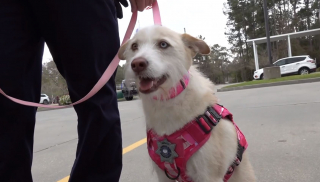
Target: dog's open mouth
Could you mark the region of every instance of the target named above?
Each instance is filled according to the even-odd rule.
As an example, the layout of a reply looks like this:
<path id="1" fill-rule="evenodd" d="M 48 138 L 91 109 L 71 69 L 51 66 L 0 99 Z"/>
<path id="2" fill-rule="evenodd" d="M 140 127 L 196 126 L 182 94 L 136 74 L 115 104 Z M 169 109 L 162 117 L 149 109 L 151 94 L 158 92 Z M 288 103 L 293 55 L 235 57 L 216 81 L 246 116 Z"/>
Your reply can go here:
<path id="1" fill-rule="evenodd" d="M 157 90 L 159 86 L 163 84 L 167 79 L 167 76 L 165 75 L 162 76 L 157 78 L 146 78 L 142 77 L 138 78 L 140 79 L 140 86 L 139 91 L 142 93 L 147 94 Z"/>

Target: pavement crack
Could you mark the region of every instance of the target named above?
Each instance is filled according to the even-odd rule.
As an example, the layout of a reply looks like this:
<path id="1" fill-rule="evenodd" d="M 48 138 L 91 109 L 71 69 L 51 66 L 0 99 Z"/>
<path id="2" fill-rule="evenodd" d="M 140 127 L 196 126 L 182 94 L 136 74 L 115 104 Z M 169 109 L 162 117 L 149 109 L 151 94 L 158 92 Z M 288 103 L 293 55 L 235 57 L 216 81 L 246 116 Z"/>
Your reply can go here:
<path id="1" fill-rule="evenodd" d="M 40 152 L 46 150 L 47 150 L 54 147 L 67 143 L 75 140 L 78 140 L 78 138 L 74 138 L 76 139 L 73 139 L 63 142 L 50 146 L 43 149 L 41 149 L 37 151 L 33 152 L 36 153 Z"/>

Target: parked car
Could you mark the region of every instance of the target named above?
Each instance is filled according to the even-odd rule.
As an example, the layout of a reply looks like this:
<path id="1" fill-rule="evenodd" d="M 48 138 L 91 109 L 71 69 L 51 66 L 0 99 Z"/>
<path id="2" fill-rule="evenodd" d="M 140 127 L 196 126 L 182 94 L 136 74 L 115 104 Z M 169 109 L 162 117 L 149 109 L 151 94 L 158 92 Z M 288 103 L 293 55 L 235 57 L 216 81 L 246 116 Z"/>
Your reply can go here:
<path id="1" fill-rule="evenodd" d="M 282 76 L 296 74 L 304 75 L 302 74 L 308 74 L 315 71 L 317 66 L 316 65 L 316 60 L 312 58 L 308 55 L 300 55 L 302 56 L 298 56 L 288 57 L 280 59 L 273 63 L 274 66 L 279 66 L 280 68 L 281 77 Z M 255 80 L 256 79 L 263 79 L 263 69 L 260 69 L 255 71 L 253 76 Z"/>
<path id="2" fill-rule="evenodd" d="M 45 104 L 45 105 L 49 104 L 50 100 L 49 97 L 45 94 L 41 94 L 40 101 L 41 104 Z"/>
<path id="3" fill-rule="evenodd" d="M 121 88 L 123 95 L 124 98 L 129 101 L 130 100 L 132 100 L 134 95 L 137 95 L 138 93 L 135 82 L 131 82 L 129 86 L 128 87 L 125 81 L 126 80 L 123 80 L 121 86 Z"/>

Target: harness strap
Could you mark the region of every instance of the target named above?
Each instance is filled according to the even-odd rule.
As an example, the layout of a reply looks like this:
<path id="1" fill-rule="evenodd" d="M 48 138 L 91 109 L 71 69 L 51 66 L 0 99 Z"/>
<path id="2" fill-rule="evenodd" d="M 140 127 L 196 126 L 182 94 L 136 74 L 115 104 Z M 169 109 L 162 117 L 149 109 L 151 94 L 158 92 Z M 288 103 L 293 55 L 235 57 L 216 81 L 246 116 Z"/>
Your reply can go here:
<path id="1" fill-rule="evenodd" d="M 238 137 L 238 151 L 232 164 L 231 164 L 224 177 L 224 182 L 227 182 L 230 177 L 231 177 L 236 166 L 238 166 L 241 162 L 243 153 L 247 147 L 247 143 L 244 136 L 233 121 L 232 114 L 226 109 L 220 105 L 216 105 L 212 107 L 208 107 L 204 114 L 199 116 L 194 120 L 187 124 L 181 129 L 168 136 L 158 136 L 153 130 L 149 130 L 147 134 L 148 142 L 148 151 L 150 156 L 155 163 L 164 171 L 168 178 L 172 180 L 174 179 L 180 182 L 192 182 L 191 178 L 187 176 L 186 171 L 186 165 L 189 158 L 207 142 L 211 135 L 212 130 L 219 122 L 223 118 L 229 119 L 233 123 L 236 128 Z M 162 148 L 168 150 L 169 148 L 171 153 L 170 159 L 172 160 L 167 161 L 166 159 L 161 157 L 162 153 L 158 151 L 162 149 Z"/>
<path id="2" fill-rule="evenodd" d="M 242 160 L 242 156 L 244 152 L 247 147 L 247 143 L 242 133 L 239 129 L 237 125 L 234 123 L 232 114 L 226 109 L 221 105 L 217 104 L 212 108 L 213 107 L 208 107 L 207 110 L 204 115 L 200 116 L 202 120 L 202 118 L 203 118 L 205 122 L 198 122 L 205 133 L 210 133 L 214 127 L 218 124 L 221 118 L 226 118 L 230 120 L 234 125 L 236 127 L 238 138 L 238 148 L 236 156 L 233 162 L 228 169 L 226 174 L 224 177 L 224 182 L 228 181 L 232 175 L 236 166 L 240 165 L 240 164 Z M 209 120 L 204 119 L 204 118 L 208 118 Z M 208 125 L 206 126 L 202 126 L 206 124 Z M 207 129 L 210 128 L 209 130 Z"/>

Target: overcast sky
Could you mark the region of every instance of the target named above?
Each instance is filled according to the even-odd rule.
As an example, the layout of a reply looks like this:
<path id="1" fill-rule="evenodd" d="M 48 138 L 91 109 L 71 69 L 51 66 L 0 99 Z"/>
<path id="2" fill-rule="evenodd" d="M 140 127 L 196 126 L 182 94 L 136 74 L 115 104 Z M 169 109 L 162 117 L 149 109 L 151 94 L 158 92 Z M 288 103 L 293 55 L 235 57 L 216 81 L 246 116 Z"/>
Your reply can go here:
<path id="1" fill-rule="evenodd" d="M 201 35 L 205 37 L 205 41 L 210 45 L 217 44 L 224 46 L 229 47 L 226 36 L 224 34 L 226 25 L 227 17 L 223 13 L 223 4 L 227 0 L 158 0 L 161 16 L 163 26 L 165 26 L 175 31 L 180 33 L 184 33 L 184 28 L 186 28 L 186 32 L 191 35 L 197 37 L 195 36 Z M 119 20 L 119 32 L 121 41 L 122 41 L 129 22 L 131 17 L 131 11 L 129 7 L 127 8 L 123 8 L 124 14 L 124 18 Z M 153 25 L 152 10 L 146 10 L 146 11 L 138 13 L 138 20 L 141 28 L 148 26 Z M 45 47 L 43 58 L 43 62 L 47 62 L 52 57 L 46 45 Z M 136 26 L 138 28 L 138 22 Z"/>

